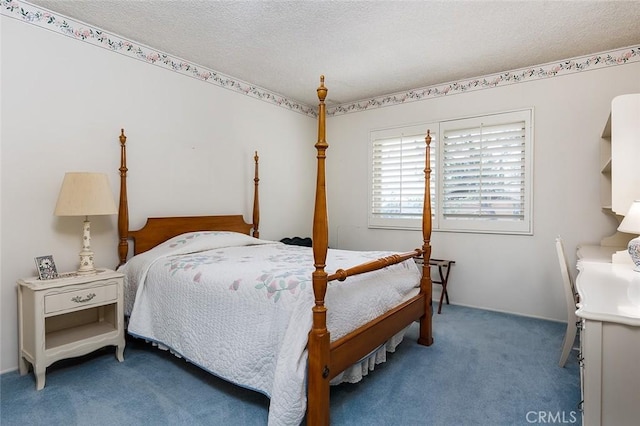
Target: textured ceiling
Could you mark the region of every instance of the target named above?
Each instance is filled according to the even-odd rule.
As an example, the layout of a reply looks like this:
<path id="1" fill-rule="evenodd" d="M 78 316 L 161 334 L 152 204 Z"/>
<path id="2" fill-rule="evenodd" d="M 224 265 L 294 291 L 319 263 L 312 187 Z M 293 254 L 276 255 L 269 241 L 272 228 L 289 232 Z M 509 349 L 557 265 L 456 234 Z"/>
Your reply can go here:
<path id="1" fill-rule="evenodd" d="M 31 0 L 32 4 L 40 6 L 150 47 L 255 85 L 308 105 L 317 105 L 316 89 L 320 74 L 326 75 L 329 90 L 328 104 L 341 104 L 438 84 L 586 55 L 633 45 L 640 43 L 640 1 L 312 1 L 84 0 Z"/>

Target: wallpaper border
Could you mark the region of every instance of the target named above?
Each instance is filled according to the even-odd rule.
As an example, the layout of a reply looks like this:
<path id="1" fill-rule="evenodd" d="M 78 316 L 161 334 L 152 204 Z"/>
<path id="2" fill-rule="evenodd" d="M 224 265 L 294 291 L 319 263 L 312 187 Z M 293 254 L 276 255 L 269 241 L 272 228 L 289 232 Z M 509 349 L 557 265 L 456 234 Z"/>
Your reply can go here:
<path id="1" fill-rule="evenodd" d="M 108 32 L 38 6 L 19 0 L 0 0 L 1 14 L 69 37 L 84 42 L 190 77 L 294 111 L 313 117 L 317 117 L 317 108 L 303 104 L 244 81 L 198 65 Z"/>
<path id="2" fill-rule="evenodd" d="M 1 14 L 120 54 L 245 95 L 312 117 L 317 117 L 317 107 L 303 104 L 257 86 L 159 51 L 150 47 L 129 40 L 21 0 L 0 0 Z M 637 45 L 539 65 L 420 88 L 334 106 L 327 106 L 327 116 L 333 116 L 414 102 L 443 96 L 447 96 L 566 75 L 575 73 L 631 63 L 640 62 L 640 45 Z"/>
<path id="3" fill-rule="evenodd" d="M 438 97 L 463 93 L 550 78 L 592 70 L 638 62 L 640 62 L 640 45 L 637 45 L 563 60 L 544 64 L 457 81 L 396 93 L 340 105 L 327 109 L 327 115 L 331 116 L 344 114 L 388 106 L 396 105 Z"/>

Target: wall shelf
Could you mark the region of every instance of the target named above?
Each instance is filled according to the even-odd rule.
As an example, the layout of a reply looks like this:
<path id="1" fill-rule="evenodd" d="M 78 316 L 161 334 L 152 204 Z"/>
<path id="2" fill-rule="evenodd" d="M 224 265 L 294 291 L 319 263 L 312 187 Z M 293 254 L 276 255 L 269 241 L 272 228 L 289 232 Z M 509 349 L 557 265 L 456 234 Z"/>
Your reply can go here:
<path id="1" fill-rule="evenodd" d="M 600 199 L 602 210 L 607 214 L 612 215 L 620 223 L 633 201 L 640 198 L 640 175 L 637 171 L 637 162 L 640 157 L 640 100 L 640 94 L 628 94 L 615 97 L 612 101 L 610 113 L 601 135 L 600 144 Z M 617 232 L 612 235 L 602 239 L 600 244 L 605 246 L 618 245 L 625 245 L 632 236 Z"/>

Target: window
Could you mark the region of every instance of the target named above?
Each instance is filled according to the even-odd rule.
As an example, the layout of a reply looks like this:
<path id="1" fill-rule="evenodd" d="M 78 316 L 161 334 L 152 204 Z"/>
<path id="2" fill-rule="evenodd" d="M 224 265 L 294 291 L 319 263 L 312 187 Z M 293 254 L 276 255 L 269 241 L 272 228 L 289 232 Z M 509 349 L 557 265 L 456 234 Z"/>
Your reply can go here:
<path id="1" fill-rule="evenodd" d="M 401 128 L 371 131 L 371 157 L 369 226 L 376 228 L 420 229 L 423 202 L 425 147 L 426 130 L 431 129 L 431 194 L 434 230 L 451 231 L 532 234 L 531 210 L 532 206 L 532 109 L 445 121 Z"/>
<path id="2" fill-rule="evenodd" d="M 370 209 L 369 226 L 379 228 L 420 229 L 424 197 L 425 141 L 427 129 L 432 131 L 431 152 L 431 161 L 432 177 L 435 169 L 435 140 L 438 136 L 432 132 L 438 126 L 437 122 L 431 124 L 394 129 L 389 129 L 372 132 L 370 182 Z M 430 188 L 432 203 L 435 199 L 435 184 L 432 179 Z"/>

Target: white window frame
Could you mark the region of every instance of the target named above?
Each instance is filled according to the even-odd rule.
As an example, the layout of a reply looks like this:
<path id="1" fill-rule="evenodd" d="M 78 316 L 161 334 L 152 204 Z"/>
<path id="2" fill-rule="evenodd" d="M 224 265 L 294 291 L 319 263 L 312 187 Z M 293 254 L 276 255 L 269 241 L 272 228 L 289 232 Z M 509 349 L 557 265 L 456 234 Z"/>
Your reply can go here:
<path id="1" fill-rule="evenodd" d="M 428 128 L 432 133 L 432 172 L 431 176 L 432 190 L 432 225 L 434 231 L 514 234 L 533 235 L 533 167 L 534 161 L 533 108 L 524 109 L 442 121 L 392 128 L 374 130 L 370 132 L 369 154 L 369 171 L 368 190 L 369 194 L 368 221 L 369 228 L 421 230 L 421 220 L 387 217 L 381 218 L 373 212 L 374 193 L 373 172 L 374 143 L 378 140 L 402 137 L 408 135 L 422 135 L 423 140 Z M 481 127 L 520 121 L 524 122 L 523 134 L 524 138 L 524 168 L 523 177 L 524 181 L 522 189 L 524 202 L 522 206 L 522 219 L 496 218 L 489 216 L 474 218 L 458 218 L 446 217 L 442 210 L 444 189 L 444 183 L 438 172 L 444 168 L 443 164 L 445 145 L 445 135 L 452 130 Z"/>

